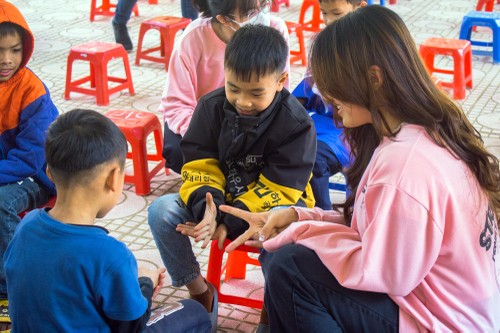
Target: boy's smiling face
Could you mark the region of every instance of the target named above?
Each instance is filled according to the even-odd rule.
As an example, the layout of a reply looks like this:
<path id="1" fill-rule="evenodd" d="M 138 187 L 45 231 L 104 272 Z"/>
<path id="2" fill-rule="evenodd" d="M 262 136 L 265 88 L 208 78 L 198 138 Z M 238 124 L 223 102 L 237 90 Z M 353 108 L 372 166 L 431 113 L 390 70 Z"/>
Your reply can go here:
<path id="1" fill-rule="evenodd" d="M 325 25 L 329 25 L 334 21 L 351 12 L 354 11 L 355 7 L 352 4 L 345 0 L 324 0 L 320 2 L 320 8 L 323 20 Z"/>
<path id="2" fill-rule="evenodd" d="M 13 34 L 8 34 L 0 38 L 0 82 L 4 82 L 8 80 L 16 73 L 20 66 L 22 62 L 23 54 L 23 45 L 21 36 L 17 33 Z"/>
<path id="3" fill-rule="evenodd" d="M 274 73 L 262 75 L 257 79 L 253 74 L 249 82 L 244 81 L 229 70 L 225 70 L 225 89 L 226 97 L 230 104 L 233 105 L 239 115 L 246 116 L 254 116 L 267 109 L 272 102 L 277 92 L 282 90 L 287 77 L 287 73 L 278 74 Z"/>

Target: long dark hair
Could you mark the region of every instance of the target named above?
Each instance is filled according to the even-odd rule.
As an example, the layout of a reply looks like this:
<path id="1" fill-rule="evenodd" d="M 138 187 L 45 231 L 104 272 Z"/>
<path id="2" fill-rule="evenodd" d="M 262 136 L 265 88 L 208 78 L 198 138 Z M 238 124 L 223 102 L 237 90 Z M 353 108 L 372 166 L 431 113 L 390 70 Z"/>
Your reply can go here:
<path id="1" fill-rule="evenodd" d="M 200 12 L 202 17 L 215 19 L 217 15 L 223 15 L 221 16 L 231 17 L 234 13 L 238 13 L 243 16 L 255 9 L 259 7 L 259 3 L 261 6 L 267 1 L 261 0 L 196 0 L 192 0 L 194 7 Z"/>
<path id="2" fill-rule="evenodd" d="M 498 159 L 487 151 L 479 133 L 471 124 L 459 106 L 436 87 L 422 62 L 413 40 L 403 21 L 396 13 L 382 6 L 372 5 L 357 10 L 334 22 L 319 33 L 312 47 L 310 59 L 313 76 L 318 88 L 326 100 L 336 99 L 365 107 L 371 112 L 373 123 L 356 128 L 344 128 L 345 138 L 351 149 L 351 165 L 347 172 L 347 181 L 352 190 L 345 203 L 335 207 L 343 209 L 347 224 L 351 221 L 355 194 L 361 178 L 376 148 L 384 137 L 394 137 L 397 133 L 391 131 L 380 111 L 383 106 L 393 118 L 404 122 L 423 126 L 432 139 L 440 146 L 446 148 L 455 156 L 465 162 L 476 177 L 480 185 L 485 191 L 496 214 L 500 216 L 500 175 Z M 383 79 L 382 85 L 376 89 L 373 84 L 368 69 L 374 65 L 380 68 Z M 333 116 L 339 121 L 336 109 Z"/>

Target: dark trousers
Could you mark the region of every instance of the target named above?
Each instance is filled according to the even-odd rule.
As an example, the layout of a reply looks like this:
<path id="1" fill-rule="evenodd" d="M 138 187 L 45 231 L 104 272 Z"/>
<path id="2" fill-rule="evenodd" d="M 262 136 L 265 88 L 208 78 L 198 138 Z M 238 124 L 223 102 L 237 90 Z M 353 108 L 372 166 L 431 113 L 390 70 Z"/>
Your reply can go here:
<path id="1" fill-rule="evenodd" d="M 316 202 L 315 206 L 323 209 L 324 210 L 332 210 L 332 204 L 330 199 L 329 182 L 329 178 L 343 169 L 341 164 L 332 150 L 325 142 L 319 141 L 317 143 L 317 150 L 315 162 L 313 169 L 313 175 L 310 182 Z"/>
<path id="2" fill-rule="evenodd" d="M 181 0 L 181 9 L 182 17 L 187 18 L 191 18 L 189 19 L 194 20 L 198 18 L 198 12 L 194 6 L 192 2 L 192 0 Z"/>
<path id="3" fill-rule="evenodd" d="M 348 332 L 398 332 L 399 308 L 386 294 L 354 290 L 342 287 L 331 273 L 323 264 L 314 251 L 300 245 L 292 244 L 283 247 L 272 255 L 272 260 L 268 263 L 265 293 L 265 302 L 270 320 L 271 332 L 313 332 L 317 333 Z"/>
<path id="4" fill-rule="evenodd" d="M 183 164 L 183 157 L 182 152 L 180 147 L 180 143 L 182 138 L 180 135 L 175 133 L 169 129 L 165 122 L 164 129 L 164 146 L 162 154 L 166 161 L 165 165 L 168 168 L 179 174 L 180 175 Z"/>
<path id="5" fill-rule="evenodd" d="M 210 318 L 205 308 L 199 302 L 189 299 L 168 303 L 167 305 L 153 311 L 146 327 L 143 333 L 163 333 L 167 332 L 174 333 L 207 333 L 211 331 L 211 323 Z"/>

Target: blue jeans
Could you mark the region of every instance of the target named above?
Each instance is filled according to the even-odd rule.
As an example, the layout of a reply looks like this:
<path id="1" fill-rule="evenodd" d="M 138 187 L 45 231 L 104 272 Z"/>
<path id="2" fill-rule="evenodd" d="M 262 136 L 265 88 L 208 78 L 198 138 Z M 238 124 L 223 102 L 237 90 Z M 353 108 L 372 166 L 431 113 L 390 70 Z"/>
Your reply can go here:
<path id="1" fill-rule="evenodd" d="M 325 143 L 321 141 L 317 141 L 317 150 L 315 162 L 313 169 L 313 175 L 310 182 L 316 202 L 315 206 L 322 208 L 324 210 L 332 210 L 332 204 L 330 199 L 329 184 L 329 178 L 342 170 L 342 166 L 335 155 L 332 149 Z"/>
<path id="2" fill-rule="evenodd" d="M 148 222 L 156 244 L 166 268 L 171 278 L 173 287 L 179 287 L 188 284 L 196 279 L 200 274 L 200 267 L 195 257 L 189 236 L 185 236 L 175 230 L 177 225 L 189 221 L 194 221 L 194 218 L 182 201 L 178 193 L 171 193 L 163 196 L 155 200 L 148 210 Z M 272 254 L 262 250 L 259 258 L 265 278 L 268 264 L 272 257 Z M 281 209 L 287 207 L 279 206 L 272 209 Z"/>
<path id="3" fill-rule="evenodd" d="M 132 11 L 134 7 L 137 2 L 137 0 L 119 0 L 116 7 L 114 16 L 113 21 L 118 24 L 126 24 L 130 18 Z"/>
<path id="4" fill-rule="evenodd" d="M 314 251 L 303 246 L 294 244 L 289 244 L 275 252 L 269 265 L 265 291 L 265 302 L 270 321 L 271 332 L 313 332 L 317 333 L 348 332 L 398 332 L 399 322 L 399 308 L 386 294 L 348 289 L 340 285 L 336 279 L 324 265 Z"/>
<path id="5" fill-rule="evenodd" d="M 171 278 L 173 287 L 179 287 L 188 284 L 196 279 L 200 274 L 200 267 L 195 257 L 189 237 L 182 234 L 176 231 L 177 225 L 189 221 L 194 221 L 193 216 L 184 204 L 178 193 L 173 193 L 162 196 L 154 201 L 148 210 L 148 222 L 150 226 L 152 234 L 166 268 Z"/>
<path id="6" fill-rule="evenodd" d="M 49 194 L 37 183 L 29 178 L 22 181 L 0 186 L 0 299 L 7 298 L 6 276 L 5 274 L 3 256 L 8 246 L 21 219 L 18 214 L 26 210 L 35 208 L 47 202 Z"/>
<path id="7" fill-rule="evenodd" d="M 182 17 L 192 19 L 190 20 L 194 20 L 198 18 L 198 12 L 196 9 L 193 5 L 192 0 L 181 0 L 181 9 Z"/>

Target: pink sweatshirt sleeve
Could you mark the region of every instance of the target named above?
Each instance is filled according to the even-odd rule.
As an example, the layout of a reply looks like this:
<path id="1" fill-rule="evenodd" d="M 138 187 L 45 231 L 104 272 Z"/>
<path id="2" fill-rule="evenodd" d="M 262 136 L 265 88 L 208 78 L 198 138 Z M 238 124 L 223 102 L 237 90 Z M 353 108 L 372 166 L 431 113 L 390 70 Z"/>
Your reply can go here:
<path id="1" fill-rule="evenodd" d="M 165 85 L 160 105 L 160 111 L 163 112 L 165 122 L 172 131 L 183 136 L 187 130 L 195 108 L 197 104 L 197 100 L 195 90 L 197 77 L 193 70 L 195 70 L 188 59 L 183 59 L 174 49 L 169 66 L 169 73 Z"/>
<path id="2" fill-rule="evenodd" d="M 430 270 L 438 255 L 444 235 L 429 217 L 427 210 L 411 197 L 392 186 L 376 185 L 366 189 L 364 196 L 359 198 L 361 205 L 353 218 L 353 226 L 349 227 L 339 224 L 313 221 L 302 223 L 295 223 L 276 237 L 264 243 L 264 247 L 271 252 L 288 243 L 296 243 L 314 249 L 324 264 L 344 287 L 361 290 L 366 290 L 404 296 L 411 292 L 422 280 Z M 356 225 L 364 225 L 363 230 L 357 230 Z"/>

